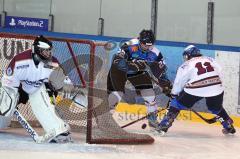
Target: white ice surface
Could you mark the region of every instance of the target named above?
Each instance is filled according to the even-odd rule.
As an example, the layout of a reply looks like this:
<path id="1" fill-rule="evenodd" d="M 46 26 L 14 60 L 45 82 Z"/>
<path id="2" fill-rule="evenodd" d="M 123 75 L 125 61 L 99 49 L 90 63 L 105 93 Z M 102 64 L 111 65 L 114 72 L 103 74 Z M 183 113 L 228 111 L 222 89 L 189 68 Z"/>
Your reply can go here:
<path id="1" fill-rule="evenodd" d="M 0 159 L 83 159 L 149 159 L 198 159 L 202 158 L 211 159 L 240 159 L 240 140 L 239 129 L 237 129 L 236 135 L 226 136 L 221 133 L 221 127 L 211 125 L 181 121 L 176 121 L 167 134 L 163 137 L 150 133 L 149 129 L 141 130 L 141 124 L 147 121 L 143 121 L 127 128 L 127 130 L 141 133 L 145 132 L 151 134 L 155 139 L 155 143 L 148 145 L 91 145 L 85 143 L 85 137 L 78 133 L 73 133 L 73 137 L 76 143 L 66 144 L 35 144 L 32 140 L 22 128 L 14 129 L 12 128 L 4 130 L 0 130 Z M 130 121 L 120 121 L 120 124 L 127 123 Z"/>

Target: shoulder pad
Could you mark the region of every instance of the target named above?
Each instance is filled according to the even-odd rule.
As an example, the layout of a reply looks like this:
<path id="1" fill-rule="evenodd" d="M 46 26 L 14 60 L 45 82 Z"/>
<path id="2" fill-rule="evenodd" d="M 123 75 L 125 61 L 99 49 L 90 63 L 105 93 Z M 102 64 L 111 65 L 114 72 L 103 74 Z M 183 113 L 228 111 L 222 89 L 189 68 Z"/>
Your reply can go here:
<path id="1" fill-rule="evenodd" d="M 128 46 L 125 42 L 121 47 L 121 51 L 122 50 L 126 52 L 128 50 Z"/>

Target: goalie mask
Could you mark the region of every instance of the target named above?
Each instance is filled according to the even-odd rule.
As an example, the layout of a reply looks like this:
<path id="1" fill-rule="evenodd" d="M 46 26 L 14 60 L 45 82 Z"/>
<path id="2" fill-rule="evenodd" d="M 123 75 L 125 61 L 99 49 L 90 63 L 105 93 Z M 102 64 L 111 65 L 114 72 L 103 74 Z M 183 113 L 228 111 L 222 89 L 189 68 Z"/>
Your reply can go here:
<path id="1" fill-rule="evenodd" d="M 32 51 L 34 55 L 34 58 L 38 60 L 38 61 L 49 62 L 47 61 L 51 60 L 52 56 L 52 42 L 47 39 L 41 35 L 37 37 L 34 41 L 32 47 Z"/>

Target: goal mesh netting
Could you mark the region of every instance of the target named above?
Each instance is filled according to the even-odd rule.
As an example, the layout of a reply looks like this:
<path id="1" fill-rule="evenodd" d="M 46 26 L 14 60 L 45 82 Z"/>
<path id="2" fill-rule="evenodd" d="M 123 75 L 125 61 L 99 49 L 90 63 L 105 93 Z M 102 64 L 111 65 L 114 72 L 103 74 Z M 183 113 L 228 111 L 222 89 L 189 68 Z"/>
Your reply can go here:
<path id="1" fill-rule="evenodd" d="M 70 39 L 57 38 L 53 37 L 48 37 L 53 43 L 53 56 L 57 57 L 61 65 L 68 76 L 71 80 L 76 90 L 81 89 L 88 97 L 88 107 L 86 108 L 77 106 L 69 99 L 65 98 L 64 92 L 59 92 L 59 96 L 57 98 L 57 111 L 62 118 L 70 124 L 72 130 L 76 132 L 86 133 L 86 142 L 89 143 L 116 144 L 145 144 L 154 142 L 154 139 L 148 135 L 142 134 L 130 133 L 122 129 L 114 120 L 108 106 L 106 85 L 110 59 L 110 55 L 106 50 L 103 44 L 94 42 L 90 40 Z M 30 49 L 35 36 L 4 33 L 0 33 L 0 77 L 2 77 L 4 70 L 13 56 L 27 49 Z M 18 108 L 23 115 L 29 122 L 32 126 L 40 126 L 33 114 L 29 103 L 18 105 Z M 12 126 L 16 126 L 16 119 L 13 119 Z"/>

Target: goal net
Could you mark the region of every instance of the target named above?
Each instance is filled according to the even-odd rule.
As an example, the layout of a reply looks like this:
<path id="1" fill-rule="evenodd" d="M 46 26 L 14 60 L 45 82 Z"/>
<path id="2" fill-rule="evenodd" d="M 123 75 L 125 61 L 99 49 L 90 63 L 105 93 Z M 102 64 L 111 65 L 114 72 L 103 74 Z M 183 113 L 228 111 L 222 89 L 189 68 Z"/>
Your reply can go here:
<path id="1" fill-rule="evenodd" d="M 73 101 L 67 98 L 65 92 L 59 92 L 57 99 L 56 110 L 63 119 L 69 123 L 72 130 L 76 132 L 86 133 L 86 142 L 89 143 L 112 144 L 145 144 L 154 142 L 154 139 L 148 135 L 142 134 L 130 133 L 121 128 L 113 118 L 108 105 L 106 85 L 107 81 L 107 76 L 110 59 L 110 55 L 106 50 L 104 44 L 94 42 L 90 40 L 72 39 L 68 39 L 52 37 L 48 37 L 53 43 L 53 56 L 56 56 L 65 72 L 72 81 L 73 85 L 69 85 L 69 87 L 74 87 L 74 91 L 69 93 L 72 95 L 79 90 L 83 91 L 87 96 L 88 100 L 88 104 L 87 108 L 76 106 Z M 4 33 L 0 33 L 0 77 L 2 77 L 4 70 L 13 56 L 27 49 L 30 49 L 36 36 Z M 40 126 L 33 114 L 29 103 L 18 105 L 19 110 L 32 126 Z M 16 126 L 16 119 L 13 119 L 12 126 Z"/>

